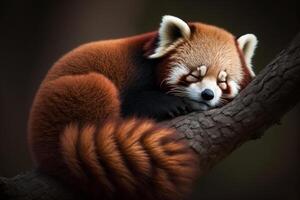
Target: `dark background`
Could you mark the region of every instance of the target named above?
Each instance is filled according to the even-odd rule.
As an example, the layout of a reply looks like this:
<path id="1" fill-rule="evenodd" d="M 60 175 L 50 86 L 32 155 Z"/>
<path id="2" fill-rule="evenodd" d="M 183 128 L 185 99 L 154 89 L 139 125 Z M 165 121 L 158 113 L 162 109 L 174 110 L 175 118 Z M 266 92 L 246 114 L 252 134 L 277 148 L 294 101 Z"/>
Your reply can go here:
<path id="1" fill-rule="evenodd" d="M 254 61 L 257 72 L 275 57 L 291 40 L 300 29 L 300 23 L 299 6 L 294 2 L 288 0 L 279 2 L 231 1 L 215 1 L 211 0 L 195 1 L 188 0 L 182 1 L 149 0 L 107 1 L 62 1 L 10 1 L 0 3 L 0 89 L 0 176 L 10 177 L 32 168 L 31 162 L 26 143 L 27 122 L 29 110 L 35 93 L 41 81 L 52 64 L 62 55 L 73 48 L 83 43 L 95 40 L 123 37 L 157 29 L 162 15 L 169 14 L 177 16 L 187 21 L 200 21 L 223 27 L 232 32 L 237 36 L 247 33 L 255 33 L 260 41 Z M 207 175 L 200 179 L 193 195 L 193 199 L 300 199 L 299 163 L 300 107 L 299 105 L 282 119 L 281 124 L 270 128 L 262 139 L 247 143 L 241 147 L 217 166 Z"/>

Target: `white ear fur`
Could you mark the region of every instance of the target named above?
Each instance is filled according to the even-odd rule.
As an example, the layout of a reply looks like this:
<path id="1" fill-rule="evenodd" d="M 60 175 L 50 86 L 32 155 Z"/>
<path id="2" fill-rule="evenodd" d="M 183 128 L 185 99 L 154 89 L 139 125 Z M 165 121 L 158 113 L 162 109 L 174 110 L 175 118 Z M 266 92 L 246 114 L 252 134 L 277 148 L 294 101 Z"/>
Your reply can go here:
<path id="1" fill-rule="evenodd" d="M 244 53 L 246 64 L 249 70 L 252 77 L 256 76 L 255 75 L 252 68 L 252 62 L 251 64 L 252 58 L 253 56 L 258 42 L 256 36 L 253 34 L 246 34 L 240 37 L 239 37 L 237 41 L 239 45 L 239 47 L 242 51 Z"/>
<path id="2" fill-rule="evenodd" d="M 162 19 L 158 33 L 159 37 L 159 43 L 157 48 L 156 48 L 154 53 L 147 58 L 158 58 L 164 55 L 172 49 L 181 41 L 183 41 L 179 39 L 188 39 L 190 36 L 191 32 L 189 27 L 187 23 L 180 19 L 176 17 L 168 15 L 164 15 Z"/>

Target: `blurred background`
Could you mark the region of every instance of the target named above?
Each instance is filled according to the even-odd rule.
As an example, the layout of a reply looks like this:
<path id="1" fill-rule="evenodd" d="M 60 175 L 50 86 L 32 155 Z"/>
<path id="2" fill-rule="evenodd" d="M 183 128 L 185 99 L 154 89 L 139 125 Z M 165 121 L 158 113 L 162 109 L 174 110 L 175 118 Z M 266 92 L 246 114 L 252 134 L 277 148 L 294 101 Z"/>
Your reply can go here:
<path id="1" fill-rule="evenodd" d="M 59 57 L 73 48 L 83 43 L 95 40 L 124 37 L 157 29 L 162 15 L 169 14 L 177 16 L 187 21 L 199 21 L 223 27 L 238 36 L 247 33 L 255 33 L 260 41 L 254 60 L 257 72 L 274 58 L 291 40 L 300 29 L 300 20 L 299 7 L 296 2 L 288 0 L 279 2 L 271 1 L 216 1 L 212 0 L 192 1 L 137 0 L 119 1 L 115 0 L 105 1 L 29 1 L 17 1 L 13 0 L 0 3 L 0 88 L 0 176 L 10 177 L 32 168 L 32 164 L 27 147 L 26 138 L 28 113 L 35 93 L 46 72 Z M 191 199 L 300 199 L 299 141 L 300 135 L 300 104 L 285 115 L 280 124 L 269 129 L 262 139 L 246 143 L 234 152 L 217 166 L 208 174 L 200 179 L 195 189 Z"/>

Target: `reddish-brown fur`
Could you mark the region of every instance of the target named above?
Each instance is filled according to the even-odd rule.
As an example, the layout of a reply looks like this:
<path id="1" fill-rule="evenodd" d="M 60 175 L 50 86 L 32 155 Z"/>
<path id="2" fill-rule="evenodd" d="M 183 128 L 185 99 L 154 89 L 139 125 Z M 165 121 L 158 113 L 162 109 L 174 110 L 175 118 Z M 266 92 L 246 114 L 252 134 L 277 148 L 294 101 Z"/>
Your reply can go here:
<path id="1" fill-rule="evenodd" d="M 120 115 L 120 92 L 126 89 L 137 72 L 136 68 L 140 62 L 147 66 L 153 65 L 153 61 L 138 60 L 139 55 L 143 55 L 143 45 L 156 34 L 150 33 L 143 35 L 124 39 L 90 43 L 74 50 L 63 57 L 52 67 L 39 89 L 32 107 L 29 124 L 29 141 L 32 153 L 39 169 L 55 177 L 88 194 L 93 198 L 112 199 L 182 199 L 190 188 L 196 176 L 197 158 L 194 153 L 184 141 L 174 139 L 176 132 L 171 129 L 159 126 L 149 120 L 133 119 L 123 119 Z"/>
<path id="2" fill-rule="evenodd" d="M 158 32 L 153 32 L 128 38 L 95 42 L 83 45 L 67 54 L 55 63 L 48 73 L 40 87 L 33 104 L 29 124 L 29 141 L 32 153 L 39 169 L 59 179 L 96 199 L 181 199 L 185 197 L 197 175 L 197 168 L 198 158 L 184 141 L 176 139 L 176 130 L 160 126 L 148 119 L 140 119 L 136 118 L 124 119 L 121 114 L 122 106 L 121 98 L 128 89 L 136 86 L 137 82 L 143 83 L 147 77 L 141 77 L 141 68 L 150 69 L 157 73 L 155 81 L 160 85 L 170 70 L 170 62 L 180 58 L 186 65 L 194 68 L 201 64 L 209 66 L 207 76 L 217 77 L 218 72 L 226 67 L 232 77 L 244 87 L 249 81 L 250 74 L 246 67 L 242 53 L 237 46 L 235 39 L 230 33 L 216 27 L 198 23 L 191 23 L 192 36 L 189 41 L 181 43 L 162 58 L 152 60 L 145 57 L 154 53 L 158 40 Z"/>

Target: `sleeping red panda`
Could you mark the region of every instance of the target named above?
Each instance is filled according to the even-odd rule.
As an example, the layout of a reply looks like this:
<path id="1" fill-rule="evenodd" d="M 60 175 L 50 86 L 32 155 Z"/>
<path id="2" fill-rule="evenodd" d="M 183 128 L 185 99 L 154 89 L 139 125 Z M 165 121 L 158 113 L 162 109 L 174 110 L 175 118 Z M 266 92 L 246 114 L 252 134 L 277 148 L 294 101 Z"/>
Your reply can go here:
<path id="1" fill-rule="evenodd" d="M 176 131 L 170 128 L 163 127 L 155 122 L 198 110 L 206 110 L 222 105 L 237 95 L 254 77 L 251 62 L 257 42 L 255 35 L 247 34 L 237 39 L 226 31 L 217 27 L 200 23 L 187 23 L 180 19 L 172 16 L 163 16 L 159 31 L 126 38 L 94 42 L 83 45 L 68 53 L 55 63 L 40 86 L 32 106 L 29 123 L 29 142 L 32 154 L 39 170 L 57 178 L 94 199 L 181 199 L 185 197 L 198 173 L 198 157 L 183 139 L 176 139 Z"/>

